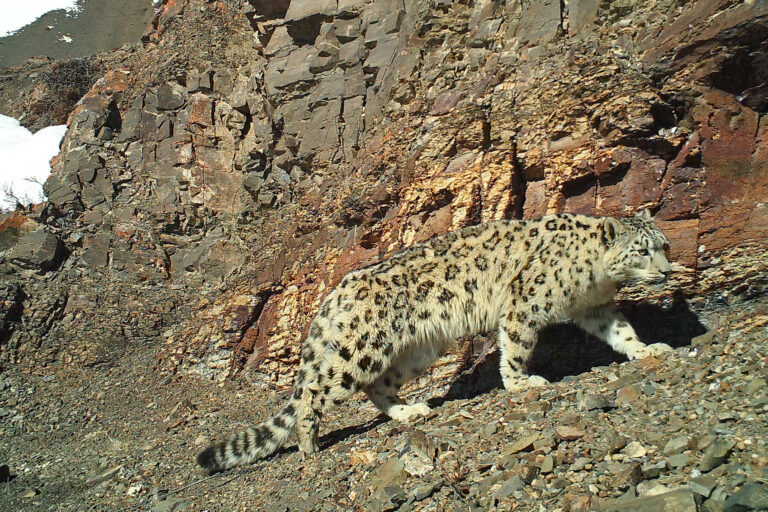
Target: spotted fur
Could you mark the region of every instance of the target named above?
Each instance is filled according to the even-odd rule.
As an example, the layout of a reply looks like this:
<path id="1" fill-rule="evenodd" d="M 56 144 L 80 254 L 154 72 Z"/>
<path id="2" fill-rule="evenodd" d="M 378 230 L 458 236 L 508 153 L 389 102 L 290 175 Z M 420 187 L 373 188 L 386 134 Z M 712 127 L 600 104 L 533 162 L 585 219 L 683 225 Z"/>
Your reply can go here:
<path id="1" fill-rule="evenodd" d="M 432 364 L 450 341 L 463 336 L 498 330 L 502 381 L 507 390 L 547 383 L 542 377 L 524 375 L 541 327 L 570 319 L 630 358 L 638 358 L 670 349 L 665 344 L 643 345 L 625 318 L 613 308 L 612 299 L 620 283 L 631 281 L 662 283 L 671 270 L 663 251 L 668 242 L 646 212 L 633 218 L 621 219 L 561 214 L 530 221 L 506 220 L 461 229 L 413 246 L 378 264 L 349 273 L 325 300 L 311 324 L 289 403 L 278 415 L 201 452 L 197 462 L 211 473 L 266 457 L 283 445 L 294 430 L 297 434 L 299 449 L 305 453 L 316 453 L 319 422 L 324 410 L 361 390 L 384 414 L 402 422 L 429 412 L 426 403 L 406 404 L 396 395 L 400 387 Z"/>

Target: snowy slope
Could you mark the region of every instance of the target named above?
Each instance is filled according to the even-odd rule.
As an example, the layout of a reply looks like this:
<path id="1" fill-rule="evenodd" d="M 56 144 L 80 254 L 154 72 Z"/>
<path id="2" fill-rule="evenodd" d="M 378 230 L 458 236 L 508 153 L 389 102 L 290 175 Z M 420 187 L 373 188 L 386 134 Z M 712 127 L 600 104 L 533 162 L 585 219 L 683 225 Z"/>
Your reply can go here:
<path id="1" fill-rule="evenodd" d="M 58 9 L 64 9 L 70 12 L 78 12 L 77 0 L 33 0 L 24 2 L 13 2 L 11 1 L 3 2 L 3 13 L 0 17 L 0 38 L 9 35 L 23 27 L 31 23 L 47 12 Z"/>
<path id="2" fill-rule="evenodd" d="M 51 158 L 59 153 L 59 144 L 66 130 L 65 125 L 47 127 L 33 134 L 21 125 L 16 119 L 0 114 L 0 211 L 15 207 L 15 197 L 23 204 L 43 201 L 42 184 L 47 178 L 51 171 L 49 162 Z"/>

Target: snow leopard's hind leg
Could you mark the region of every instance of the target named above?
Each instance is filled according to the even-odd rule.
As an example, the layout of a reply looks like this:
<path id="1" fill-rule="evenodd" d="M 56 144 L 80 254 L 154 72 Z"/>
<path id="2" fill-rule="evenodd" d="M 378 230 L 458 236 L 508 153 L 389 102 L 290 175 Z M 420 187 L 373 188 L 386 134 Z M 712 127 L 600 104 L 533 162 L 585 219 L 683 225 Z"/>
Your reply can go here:
<path id="1" fill-rule="evenodd" d="M 426 416 L 430 411 L 430 407 L 425 403 L 406 404 L 397 394 L 401 386 L 423 373 L 425 369 L 431 366 L 439 356 L 441 351 L 441 347 L 426 345 L 422 345 L 407 350 L 394 360 L 392 366 L 371 384 L 364 389 L 367 396 L 378 409 L 391 418 L 401 422 L 407 422 L 419 416 Z"/>

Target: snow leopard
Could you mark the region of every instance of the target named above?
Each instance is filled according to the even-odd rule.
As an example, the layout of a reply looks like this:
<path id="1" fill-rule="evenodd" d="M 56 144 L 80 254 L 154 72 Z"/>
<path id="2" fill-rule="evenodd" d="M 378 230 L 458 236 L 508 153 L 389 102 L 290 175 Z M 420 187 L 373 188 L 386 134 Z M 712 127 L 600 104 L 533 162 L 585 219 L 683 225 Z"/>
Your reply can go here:
<path id="1" fill-rule="evenodd" d="M 429 367 L 452 341 L 465 336 L 497 331 L 502 382 L 508 392 L 548 383 L 542 376 L 526 376 L 528 362 L 537 341 L 537 333 L 545 326 L 570 320 L 632 360 L 671 350 L 666 343 L 643 344 L 625 317 L 616 308 L 612 299 L 621 285 L 632 281 L 661 286 L 672 271 L 666 255 L 669 244 L 646 210 L 630 218 L 598 217 L 570 214 L 549 215 L 535 220 L 502 220 L 466 227 L 414 245 L 378 263 L 349 273 L 325 298 L 310 325 L 295 376 L 293 393 L 284 408 L 275 416 L 205 449 L 196 460 L 210 474 L 267 457 L 279 449 L 295 431 L 299 449 L 305 455 L 318 452 L 318 426 L 324 411 L 361 390 L 382 413 L 402 423 L 430 413 L 427 403 L 406 404 L 398 395 L 399 388 Z"/>

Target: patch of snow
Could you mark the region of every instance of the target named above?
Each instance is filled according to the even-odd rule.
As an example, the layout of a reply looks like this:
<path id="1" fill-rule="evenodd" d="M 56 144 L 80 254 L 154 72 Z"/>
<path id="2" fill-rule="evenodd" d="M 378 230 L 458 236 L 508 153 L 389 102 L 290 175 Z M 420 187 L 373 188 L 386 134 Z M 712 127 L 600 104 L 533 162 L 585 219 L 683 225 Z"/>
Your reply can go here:
<path id="1" fill-rule="evenodd" d="M 42 185 L 51 173 L 49 160 L 60 152 L 59 145 L 66 131 L 66 125 L 53 126 L 47 127 L 33 134 L 19 123 L 16 119 L 0 114 L 0 210 L 12 209 L 16 206 L 15 199 L 26 205 L 44 200 Z"/>
<path id="2" fill-rule="evenodd" d="M 70 13 L 75 13 L 79 11 L 77 0 L 37 0 L 18 2 L 8 0 L 4 0 L 2 8 L 3 13 L 0 17 L 0 37 L 8 36 L 34 21 L 44 14 L 50 11 L 60 9 L 64 9 Z"/>
<path id="3" fill-rule="evenodd" d="M 58 38 L 59 41 L 67 43 L 71 43 L 73 41 L 72 37 L 68 36 L 70 35 L 68 34 L 64 35 L 60 35 Z"/>

